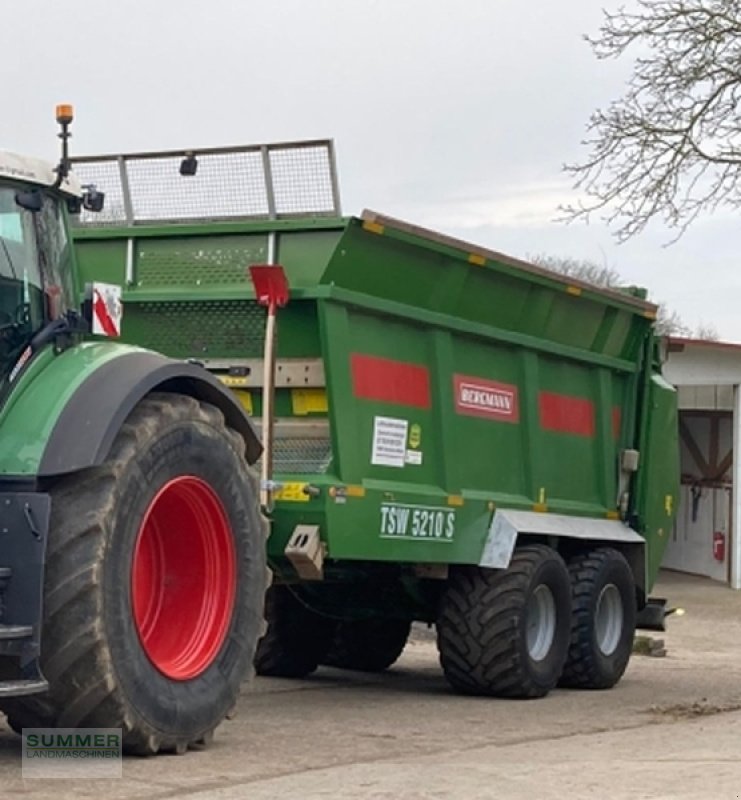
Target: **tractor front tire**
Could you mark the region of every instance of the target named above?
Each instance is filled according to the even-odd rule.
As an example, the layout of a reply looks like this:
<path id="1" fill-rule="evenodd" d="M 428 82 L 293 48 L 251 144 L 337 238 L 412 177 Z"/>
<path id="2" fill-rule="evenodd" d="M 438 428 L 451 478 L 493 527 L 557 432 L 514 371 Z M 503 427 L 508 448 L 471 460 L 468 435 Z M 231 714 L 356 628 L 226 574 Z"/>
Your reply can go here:
<path id="1" fill-rule="evenodd" d="M 607 689 L 613 687 L 623 675 L 631 655 L 636 624 L 636 595 L 633 574 L 624 556 L 615 549 L 603 547 L 576 556 L 568 564 L 572 585 L 572 629 L 569 653 L 560 682 L 560 686 L 584 689 Z"/>
<path id="2" fill-rule="evenodd" d="M 515 698 L 532 698 L 544 696 L 557 685 L 568 650 L 571 615 L 571 589 L 566 565 L 556 551 L 543 545 L 527 545 L 516 550 L 507 569 L 498 570 L 473 567 L 460 567 L 452 571 L 443 597 L 437 623 L 437 637 L 441 666 L 450 685 L 460 693 Z"/>
<path id="3" fill-rule="evenodd" d="M 371 672 L 381 672 L 395 663 L 402 653 L 408 638 L 412 622 L 407 620 L 379 618 L 374 619 L 339 622 L 329 651 L 322 660 L 323 664 L 344 669 Z"/>
<path id="4" fill-rule="evenodd" d="M 329 649 L 336 627 L 336 621 L 318 614 L 306 605 L 293 587 L 288 585 L 274 585 L 267 591 L 265 613 L 267 624 L 267 631 L 258 645 L 255 663 L 257 674 L 270 677 L 303 678 L 315 671 Z"/>
<path id="5" fill-rule="evenodd" d="M 263 605 L 266 580 L 265 549 L 266 524 L 260 514 L 257 484 L 245 463 L 243 438 L 227 427 L 219 409 L 184 395 L 158 393 L 143 399 L 124 423 L 103 466 L 62 479 L 52 489 L 52 514 L 46 564 L 41 666 L 50 688 L 45 696 L 0 700 L 12 727 L 99 727 L 122 728 L 124 751 L 144 755 L 165 751 L 181 753 L 209 742 L 217 726 L 235 706 L 242 682 L 251 675 L 255 647 L 263 628 Z"/>

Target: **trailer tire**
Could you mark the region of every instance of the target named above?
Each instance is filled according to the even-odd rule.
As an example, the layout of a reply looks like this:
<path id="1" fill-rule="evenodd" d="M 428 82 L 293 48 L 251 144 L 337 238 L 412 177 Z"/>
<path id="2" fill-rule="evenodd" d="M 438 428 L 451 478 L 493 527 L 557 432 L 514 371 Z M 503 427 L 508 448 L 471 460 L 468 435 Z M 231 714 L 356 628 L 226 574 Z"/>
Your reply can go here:
<path id="1" fill-rule="evenodd" d="M 0 703 L 12 727 L 121 727 L 124 751 L 144 755 L 165 751 L 181 753 L 207 744 L 218 724 L 234 709 L 242 682 L 251 675 L 256 644 L 263 627 L 266 521 L 260 516 L 257 484 L 244 459 L 244 439 L 227 427 L 218 408 L 184 395 L 157 393 L 144 397 L 124 423 L 103 466 L 64 478 L 52 486 L 52 514 L 46 562 L 41 666 L 50 686 L 48 694 L 27 698 L 10 698 Z"/>
<path id="2" fill-rule="evenodd" d="M 557 684 L 568 651 L 571 613 L 571 589 L 566 565 L 556 551 L 543 545 L 531 545 L 517 548 L 507 569 L 495 570 L 463 566 L 453 571 L 442 599 L 437 625 L 437 640 L 442 668 L 451 686 L 462 693 L 503 697 L 532 698 L 545 696 Z"/>
<path id="3" fill-rule="evenodd" d="M 572 620 L 571 643 L 560 685 L 565 687 L 587 689 L 607 689 L 613 687 L 625 672 L 632 650 L 636 621 L 636 598 L 633 574 L 624 556 L 613 548 L 598 548 L 574 557 L 568 564 L 572 587 Z"/>
<path id="4" fill-rule="evenodd" d="M 370 672 L 380 672 L 388 668 L 398 660 L 406 644 L 412 623 L 407 620 L 384 618 L 371 618 L 373 619 L 340 622 L 336 629 L 329 651 L 322 660 L 323 664 L 343 669 Z"/>
<path id="5" fill-rule="evenodd" d="M 274 677 L 297 678 L 305 677 L 316 670 L 329 648 L 336 628 L 336 621 L 318 614 L 306 605 L 290 585 L 274 585 L 267 591 L 265 609 L 267 629 L 257 648 L 255 666 L 258 675 Z"/>

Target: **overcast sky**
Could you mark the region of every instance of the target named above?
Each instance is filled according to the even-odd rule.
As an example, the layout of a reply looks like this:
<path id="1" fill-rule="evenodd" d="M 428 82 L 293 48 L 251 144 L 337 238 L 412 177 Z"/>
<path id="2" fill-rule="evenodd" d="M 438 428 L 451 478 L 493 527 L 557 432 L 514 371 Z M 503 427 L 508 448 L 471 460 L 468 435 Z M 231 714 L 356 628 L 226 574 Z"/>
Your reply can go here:
<path id="1" fill-rule="evenodd" d="M 601 223 L 565 225 L 556 221 L 558 204 L 574 197 L 561 165 L 586 155 L 580 144 L 590 112 L 619 95 L 630 70 L 629 62 L 598 63 L 581 37 L 599 27 L 601 4 L 594 1 L 446 0 L 118 0 L 108 2 L 37 0 L 4 4 L 1 33 L 4 77 L 0 143 L 2 148 L 55 159 L 58 151 L 52 110 L 59 101 L 76 106 L 73 150 L 84 154 L 243 144 L 317 137 L 336 140 L 344 213 L 372 208 L 521 258 L 541 254 L 590 260 L 618 270 L 626 282 L 647 286 L 651 298 L 677 311 L 688 325 L 713 324 L 725 340 L 741 341 L 741 272 L 737 264 L 739 219 L 728 212 L 699 220 L 679 242 L 666 248 L 673 234 L 657 225 L 629 243 L 619 246 Z M 612 9 L 624 0 L 604 1 Z"/>

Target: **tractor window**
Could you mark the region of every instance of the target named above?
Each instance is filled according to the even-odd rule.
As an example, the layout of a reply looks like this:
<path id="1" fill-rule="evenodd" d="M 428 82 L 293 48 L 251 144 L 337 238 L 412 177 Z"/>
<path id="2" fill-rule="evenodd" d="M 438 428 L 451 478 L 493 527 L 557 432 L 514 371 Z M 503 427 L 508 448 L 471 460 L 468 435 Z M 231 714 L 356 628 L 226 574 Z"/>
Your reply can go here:
<path id="1" fill-rule="evenodd" d="M 44 196 L 42 210 L 34 215 L 37 229 L 40 261 L 44 286 L 48 289 L 58 289 L 60 293 L 60 313 L 77 306 L 70 246 L 60 202 L 49 196 Z"/>
<path id="2" fill-rule="evenodd" d="M 6 241 L 23 242 L 24 236 L 20 211 L 12 211 L 0 213 L 0 234 Z"/>
<path id="3" fill-rule="evenodd" d="M 71 250 L 60 200 L 43 193 L 41 207 L 37 210 L 24 209 L 16 202 L 17 186 L 0 186 L 0 388 L 28 343 L 50 318 L 58 318 L 77 305 Z"/>
<path id="4" fill-rule="evenodd" d="M 41 252 L 50 248 L 49 237 L 44 232 L 47 226 L 40 218 L 44 217 L 44 211 L 33 212 L 20 207 L 16 202 L 17 186 L 0 186 L 0 389 L 34 334 L 44 326 L 47 317 L 44 289 L 49 287 L 51 282 L 42 271 L 42 265 L 50 261 L 49 256 L 41 257 Z M 63 242 L 58 248 L 60 252 L 64 250 Z M 49 197 L 48 202 L 54 206 L 54 201 Z"/>
<path id="5" fill-rule="evenodd" d="M 43 324 L 44 315 L 43 300 L 43 287 L 40 273 L 34 215 L 29 211 L 20 208 L 15 201 L 15 189 L 8 187 L 0 187 L 0 333 L 8 326 L 23 326 L 35 330 Z"/>

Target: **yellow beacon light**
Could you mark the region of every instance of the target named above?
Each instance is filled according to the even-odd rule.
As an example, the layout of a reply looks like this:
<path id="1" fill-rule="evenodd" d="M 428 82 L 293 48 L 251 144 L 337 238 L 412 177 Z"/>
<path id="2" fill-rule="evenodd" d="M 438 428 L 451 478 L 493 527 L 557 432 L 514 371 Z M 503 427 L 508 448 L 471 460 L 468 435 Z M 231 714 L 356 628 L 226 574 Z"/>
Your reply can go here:
<path id="1" fill-rule="evenodd" d="M 74 110 L 72 105 L 68 104 L 61 104 L 56 106 L 56 119 L 59 124 L 69 124 L 73 121 L 74 115 Z"/>

